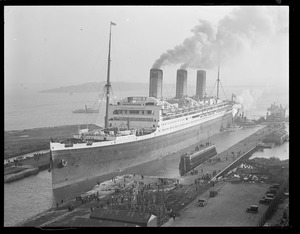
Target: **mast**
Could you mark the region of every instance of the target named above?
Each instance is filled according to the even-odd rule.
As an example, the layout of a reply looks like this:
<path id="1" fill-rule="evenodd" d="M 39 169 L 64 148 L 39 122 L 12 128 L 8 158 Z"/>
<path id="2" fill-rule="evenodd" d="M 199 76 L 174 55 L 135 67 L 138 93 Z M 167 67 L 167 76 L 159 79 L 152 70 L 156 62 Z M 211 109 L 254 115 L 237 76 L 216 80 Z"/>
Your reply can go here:
<path id="1" fill-rule="evenodd" d="M 218 72 L 217 85 L 217 99 L 219 99 L 219 81 L 220 83 L 219 74 L 220 64 L 219 62 L 218 68 Z"/>
<path id="2" fill-rule="evenodd" d="M 109 40 L 109 44 L 108 61 L 107 78 L 107 82 L 105 86 L 106 86 L 106 106 L 105 123 L 105 128 L 109 127 L 108 126 L 108 113 L 110 93 L 110 86 L 111 88 L 110 79 L 110 66 L 111 58 L 110 60 L 111 44 L 111 27 L 112 25 L 116 26 L 116 24 L 112 22 L 110 22 L 110 29 Z"/>

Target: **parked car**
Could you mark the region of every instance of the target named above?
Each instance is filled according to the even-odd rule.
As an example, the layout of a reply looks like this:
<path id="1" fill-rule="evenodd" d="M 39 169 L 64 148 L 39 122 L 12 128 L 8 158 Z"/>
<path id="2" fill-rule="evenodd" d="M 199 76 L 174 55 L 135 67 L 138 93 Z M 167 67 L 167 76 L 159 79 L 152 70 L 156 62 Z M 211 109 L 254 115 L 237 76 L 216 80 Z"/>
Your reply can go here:
<path id="1" fill-rule="evenodd" d="M 258 213 L 258 206 L 256 205 L 250 205 L 252 206 L 248 207 L 246 211 L 252 213 Z"/>
<path id="2" fill-rule="evenodd" d="M 276 195 L 277 191 L 277 189 L 271 188 L 265 193 L 270 193 Z"/>
<path id="3" fill-rule="evenodd" d="M 279 184 L 273 184 L 270 188 L 270 189 L 274 188 L 272 189 L 279 189 Z"/>
<path id="4" fill-rule="evenodd" d="M 202 207 L 206 205 L 207 204 L 207 200 L 205 199 L 198 199 L 198 206 Z"/>
<path id="5" fill-rule="evenodd" d="M 270 193 L 268 193 L 267 192 L 266 197 L 271 198 L 275 199 L 273 198 L 275 198 L 274 194 Z"/>
<path id="6" fill-rule="evenodd" d="M 264 204 L 270 204 L 274 199 L 275 198 L 267 197 L 263 197 L 259 202 L 259 203 Z"/>

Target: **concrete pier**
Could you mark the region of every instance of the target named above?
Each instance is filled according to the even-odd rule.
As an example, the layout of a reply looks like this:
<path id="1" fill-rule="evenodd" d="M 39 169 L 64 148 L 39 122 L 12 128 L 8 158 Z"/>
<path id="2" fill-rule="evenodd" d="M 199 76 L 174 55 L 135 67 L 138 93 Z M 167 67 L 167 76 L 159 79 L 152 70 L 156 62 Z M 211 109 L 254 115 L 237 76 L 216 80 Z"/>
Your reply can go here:
<path id="1" fill-rule="evenodd" d="M 33 175 L 36 175 L 39 171 L 39 169 L 35 167 L 29 166 L 21 166 L 19 167 L 14 167 L 16 168 L 16 172 L 14 173 L 9 173 L 4 176 L 4 183 L 7 183 L 22 179 L 23 178 Z M 11 169 L 13 169 L 12 167 Z"/>

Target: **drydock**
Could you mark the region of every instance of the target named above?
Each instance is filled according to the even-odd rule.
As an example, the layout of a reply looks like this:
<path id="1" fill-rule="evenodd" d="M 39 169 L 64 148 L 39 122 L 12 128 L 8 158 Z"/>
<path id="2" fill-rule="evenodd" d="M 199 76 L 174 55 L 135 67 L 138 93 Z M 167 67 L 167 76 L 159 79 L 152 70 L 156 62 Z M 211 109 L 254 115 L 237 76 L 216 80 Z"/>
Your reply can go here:
<path id="1" fill-rule="evenodd" d="M 262 226 L 269 208 L 263 204 L 259 204 L 259 214 L 249 214 L 244 210 L 251 205 L 251 200 L 260 198 L 270 185 L 266 183 L 256 184 L 241 184 L 238 194 L 240 202 L 235 209 L 239 209 L 244 212 L 236 212 L 241 218 L 229 220 L 229 216 L 219 211 L 225 211 L 223 203 L 231 204 L 234 197 L 232 193 L 234 184 L 227 182 L 224 178 L 235 168 L 243 163 L 258 148 L 257 146 L 265 136 L 279 128 L 266 126 L 228 149 L 207 160 L 182 177 L 174 178 L 162 178 L 139 175 L 127 175 L 119 176 L 98 185 L 88 192 L 67 203 L 57 203 L 55 207 L 33 218 L 19 224 L 18 226 L 31 226 L 47 228 L 56 227 L 110 226 L 217 226 L 221 225 L 236 226 Z M 227 193 L 226 197 L 217 195 L 212 202 L 208 201 L 208 205 L 204 207 L 198 207 L 197 202 L 198 198 L 209 199 L 212 193 L 216 195 L 219 190 L 219 194 Z M 223 218 L 219 215 L 212 219 L 208 216 L 217 211 L 222 213 Z M 196 217 L 200 215 L 204 221 L 200 222 Z M 243 202 L 244 195 L 250 202 Z"/>

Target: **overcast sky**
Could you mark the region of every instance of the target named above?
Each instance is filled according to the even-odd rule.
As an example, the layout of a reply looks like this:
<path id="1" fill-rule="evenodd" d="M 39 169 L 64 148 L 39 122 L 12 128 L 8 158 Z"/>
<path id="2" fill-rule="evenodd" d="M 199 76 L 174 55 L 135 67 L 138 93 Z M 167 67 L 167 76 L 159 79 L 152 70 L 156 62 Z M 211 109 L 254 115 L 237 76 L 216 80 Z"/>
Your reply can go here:
<path id="1" fill-rule="evenodd" d="M 42 89 L 106 80 L 109 29 L 111 20 L 117 25 L 112 27 L 111 81 L 121 81 L 149 83 L 149 72 L 152 67 L 159 67 L 164 71 L 164 83 L 176 83 L 176 70 L 184 66 L 188 71 L 188 84 L 193 85 L 196 81 L 196 69 L 203 69 L 207 71 L 207 85 L 213 85 L 217 77 L 217 66 L 220 58 L 220 77 L 223 85 L 247 85 L 256 86 L 267 85 L 288 86 L 289 44 L 289 24 L 288 20 L 289 8 L 284 6 L 263 7 L 205 6 L 144 7 L 130 6 L 111 7 L 97 6 L 40 6 L 6 6 L 4 10 L 5 29 L 5 86 L 13 90 L 13 87 L 36 87 Z"/>

